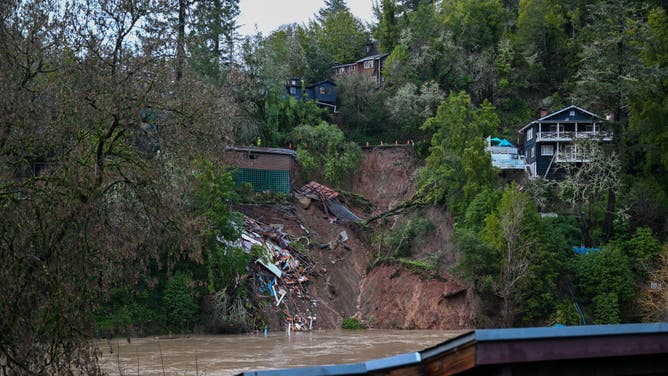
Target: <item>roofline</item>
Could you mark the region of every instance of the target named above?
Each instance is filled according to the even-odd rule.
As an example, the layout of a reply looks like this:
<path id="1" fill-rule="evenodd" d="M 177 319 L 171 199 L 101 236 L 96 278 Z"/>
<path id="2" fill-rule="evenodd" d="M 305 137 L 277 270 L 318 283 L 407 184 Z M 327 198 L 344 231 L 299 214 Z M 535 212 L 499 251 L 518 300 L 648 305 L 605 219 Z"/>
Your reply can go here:
<path id="1" fill-rule="evenodd" d="M 327 82 L 332 84 L 332 85 L 336 86 L 336 82 L 330 79 L 326 79 L 316 82 L 305 86 L 308 87 L 313 87 Z"/>
<path id="2" fill-rule="evenodd" d="M 389 53 L 381 53 L 383 54 L 378 54 L 367 56 L 356 61 L 351 63 L 340 64 L 336 64 L 331 66 L 331 69 L 340 68 L 338 67 L 352 66 L 364 61 L 371 60 L 379 60 L 385 57 L 389 56 Z"/>
<path id="3" fill-rule="evenodd" d="M 296 158 L 297 154 L 294 150 L 282 148 L 275 148 L 263 147 L 249 146 L 241 147 L 231 146 L 227 146 L 223 151 L 231 151 L 250 152 L 266 154 L 271 154 L 288 155 Z"/>
<path id="4" fill-rule="evenodd" d="M 355 64 L 369 60 L 379 60 L 387 56 L 389 56 L 389 53 L 381 53 L 383 54 L 378 54 L 367 56 L 356 61 Z"/>
<path id="5" fill-rule="evenodd" d="M 557 114 L 574 108 L 579 110 L 594 117 L 604 120 L 603 118 L 596 114 L 575 105 L 570 105 L 554 112 L 546 115 L 538 119 L 532 121 L 524 126 L 520 129 L 519 128 L 518 133 L 523 133 L 525 129 L 532 125 L 536 123 L 542 122 L 545 119 L 552 116 Z"/>

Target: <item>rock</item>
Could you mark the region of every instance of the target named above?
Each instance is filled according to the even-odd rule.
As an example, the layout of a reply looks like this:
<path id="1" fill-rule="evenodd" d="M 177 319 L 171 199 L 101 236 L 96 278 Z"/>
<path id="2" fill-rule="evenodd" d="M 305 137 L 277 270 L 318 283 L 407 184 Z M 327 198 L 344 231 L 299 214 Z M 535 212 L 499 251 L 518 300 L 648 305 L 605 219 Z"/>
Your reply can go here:
<path id="1" fill-rule="evenodd" d="M 303 209 L 308 209 L 310 206 L 312 200 L 310 198 L 306 197 L 299 197 L 298 200 Z"/>

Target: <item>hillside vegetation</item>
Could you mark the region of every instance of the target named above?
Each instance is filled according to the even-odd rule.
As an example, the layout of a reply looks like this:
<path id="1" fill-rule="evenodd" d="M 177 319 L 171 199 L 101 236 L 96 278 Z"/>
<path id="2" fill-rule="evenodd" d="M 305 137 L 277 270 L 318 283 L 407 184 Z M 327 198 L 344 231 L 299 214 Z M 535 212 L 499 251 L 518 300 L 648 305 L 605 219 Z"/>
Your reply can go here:
<path id="1" fill-rule="evenodd" d="M 353 315 L 364 324 L 390 327 L 451 325 L 504 326 L 631 322 L 668 319 L 668 121 L 668 18 L 664 1 L 654 0 L 380 0 L 374 3 L 376 20 L 368 25 L 353 16 L 343 0 L 328 0 L 309 23 L 284 25 L 268 35 L 241 36 L 236 33 L 239 0 L 99 0 L 67 2 L 57 0 L 5 1 L 0 6 L 0 255 L 5 265 L 0 271 L 0 369 L 7 374 L 100 374 L 90 339 L 98 335 L 204 331 L 221 332 L 261 330 L 285 307 L 256 297 L 255 260 L 264 256 L 257 246 L 246 252 L 235 245 L 243 229 L 242 204 L 269 204 L 276 215 L 301 220 L 298 204 L 292 197 L 251 193 L 246 186 L 235 186 L 230 169 L 220 160 L 226 145 L 251 145 L 295 148 L 304 182 L 314 179 L 337 190 L 378 197 L 347 195 L 346 204 L 373 222 L 329 229 L 321 214 L 310 214 L 313 226 L 325 226 L 309 240 L 329 242 L 346 228 L 358 253 L 342 265 L 323 250 L 314 251 L 296 237 L 289 248 L 307 264 L 312 256 L 329 262 L 308 292 L 324 298 L 330 327 Z M 613 143 L 593 147 L 588 168 L 571 171 L 561 181 L 509 179 L 493 168 L 483 146 L 487 136 L 517 140 L 517 130 L 538 116 L 538 108 L 559 109 L 572 103 L 608 118 L 614 130 Z M 285 85 L 288 77 L 315 83 L 329 77 L 331 65 L 359 60 L 372 39 L 387 57 L 380 86 L 371 76 L 352 74 L 337 79 L 337 111 L 288 96 Z M 387 177 L 363 166 L 383 166 L 378 156 L 365 155 L 362 146 L 408 142 L 415 158 Z M 423 296 L 424 310 L 449 313 L 431 321 L 417 316 L 391 322 L 386 304 L 412 305 Z M 393 283 L 396 291 L 414 299 L 384 299 L 372 292 Z M 571 247 L 581 245 L 598 250 L 576 255 Z M 388 191 L 368 188 L 386 179 Z M 400 279 L 430 290 L 407 289 Z M 327 272 L 341 277 L 328 284 Z"/>

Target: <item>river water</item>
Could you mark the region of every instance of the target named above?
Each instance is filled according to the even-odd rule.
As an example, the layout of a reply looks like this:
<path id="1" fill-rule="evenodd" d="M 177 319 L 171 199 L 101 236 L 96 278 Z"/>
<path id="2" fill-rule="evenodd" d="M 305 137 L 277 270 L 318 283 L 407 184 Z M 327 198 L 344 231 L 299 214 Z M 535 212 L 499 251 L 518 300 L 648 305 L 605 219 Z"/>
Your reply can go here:
<path id="1" fill-rule="evenodd" d="M 110 342 L 99 341 L 102 367 L 111 375 L 195 375 L 200 376 L 231 375 L 247 370 L 271 369 L 328 364 L 354 363 L 424 349 L 458 335 L 463 331 L 368 330 L 364 331 L 351 331 L 334 330 L 330 331 L 297 332 L 289 334 L 280 332 L 256 335 L 217 335 L 170 338 L 149 337 L 132 339 L 130 344 L 126 339 L 115 339 Z"/>

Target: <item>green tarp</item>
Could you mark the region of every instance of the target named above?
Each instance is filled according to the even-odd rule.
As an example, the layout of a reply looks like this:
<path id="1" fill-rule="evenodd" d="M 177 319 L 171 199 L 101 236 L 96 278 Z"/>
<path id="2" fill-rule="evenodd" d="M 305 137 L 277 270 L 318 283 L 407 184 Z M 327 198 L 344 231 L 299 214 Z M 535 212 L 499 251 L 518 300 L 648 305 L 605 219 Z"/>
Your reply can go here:
<path id="1" fill-rule="evenodd" d="M 258 169 L 238 168 L 234 175 L 234 179 L 237 184 L 242 183 L 250 183 L 254 191 L 269 191 L 288 194 L 291 190 L 289 171 L 262 170 Z"/>

